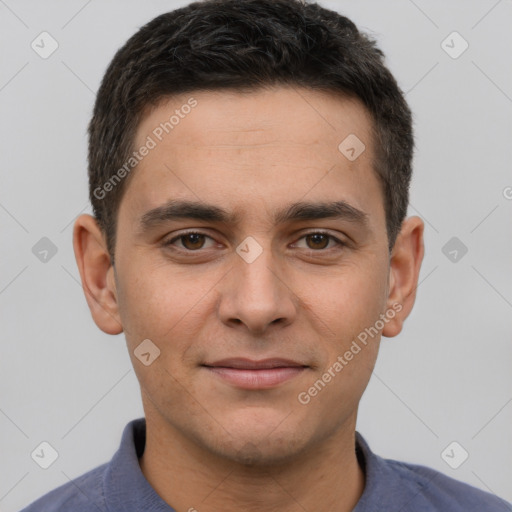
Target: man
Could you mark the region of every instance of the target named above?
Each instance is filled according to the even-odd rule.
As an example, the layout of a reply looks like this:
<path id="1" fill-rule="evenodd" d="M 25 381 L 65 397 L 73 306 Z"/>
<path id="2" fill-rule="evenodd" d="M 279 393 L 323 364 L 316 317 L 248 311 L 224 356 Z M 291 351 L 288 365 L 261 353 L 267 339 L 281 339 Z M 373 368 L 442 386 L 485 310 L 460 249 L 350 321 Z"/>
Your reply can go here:
<path id="1" fill-rule="evenodd" d="M 29 511 L 293 511 L 510 511 L 506 502 L 425 467 L 386 460 L 376 456 L 356 429 L 358 405 L 375 365 L 381 336 L 396 337 L 413 307 L 423 253 L 423 222 L 417 217 L 406 218 L 413 146 L 411 113 L 393 77 L 384 65 L 382 52 L 346 18 L 321 7 L 292 0 L 215 0 L 193 4 L 158 17 L 143 27 L 116 53 L 99 90 L 89 130 L 89 184 L 94 216 L 80 215 L 74 226 L 74 248 L 86 298 L 96 325 L 107 334 L 124 334 L 140 385 L 145 416 L 126 425 L 120 448 L 112 460 L 48 494 L 24 510 Z"/>

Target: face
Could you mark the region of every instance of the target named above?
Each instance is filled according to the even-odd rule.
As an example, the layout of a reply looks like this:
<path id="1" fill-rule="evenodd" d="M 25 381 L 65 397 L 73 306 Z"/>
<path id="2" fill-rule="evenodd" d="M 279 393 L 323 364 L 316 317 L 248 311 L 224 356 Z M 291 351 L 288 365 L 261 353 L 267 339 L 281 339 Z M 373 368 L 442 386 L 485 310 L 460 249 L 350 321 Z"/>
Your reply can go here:
<path id="1" fill-rule="evenodd" d="M 245 94 L 237 92 L 199 92 L 160 102 L 138 126 L 135 147 L 152 146 L 130 177 L 118 214 L 115 272 L 108 270 L 115 306 L 112 311 L 124 330 L 132 362 L 141 385 L 146 418 L 173 435 L 186 439 L 211 453 L 239 461 L 284 461 L 319 446 L 321 440 L 354 428 L 358 404 L 374 367 L 381 333 L 393 335 L 402 305 L 396 306 L 395 281 L 389 258 L 382 188 L 372 168 L 374 155 L 370 116 L 358 100 L 300 89 L 285 87 Z M 147 366 L 135 355 L 143 339 L 145 349 Z M 164 124 L 177 111 L 172 127 Z"/>

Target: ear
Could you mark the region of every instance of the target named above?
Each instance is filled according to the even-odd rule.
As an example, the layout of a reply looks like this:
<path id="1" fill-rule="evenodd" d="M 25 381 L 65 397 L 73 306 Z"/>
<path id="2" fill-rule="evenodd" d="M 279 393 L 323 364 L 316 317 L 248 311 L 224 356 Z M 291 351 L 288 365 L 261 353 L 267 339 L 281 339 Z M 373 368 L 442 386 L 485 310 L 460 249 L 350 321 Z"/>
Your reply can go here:
<path id="1" fill-rule="evenodd" d="M 404 322 L 412 310 L 415 301 L 420 269 L 424 254 L 424 245 L 423 240 L 424 222 L 418 217 L 414 216 L 404 220 L 391 254 L 388 288 L 387 310 L 396 312 L 395 316 L 387 322 L 382 332 L 385 337 L 394 337 L 400 333 Z"/>
<path id="2" fill-rule="evenodd" d="M 114 275 L 114 268 L 111 263 L 103 234 L 94 217 L 87 214 L 82 214 L 75 221 L 73 233 L 73 244 L 75 255 L 81 278 L 82 285 L 91 314 L 97 326 L 106 333 L 115 335 L 123 332 L 118 309 L 117 296 Z"/>

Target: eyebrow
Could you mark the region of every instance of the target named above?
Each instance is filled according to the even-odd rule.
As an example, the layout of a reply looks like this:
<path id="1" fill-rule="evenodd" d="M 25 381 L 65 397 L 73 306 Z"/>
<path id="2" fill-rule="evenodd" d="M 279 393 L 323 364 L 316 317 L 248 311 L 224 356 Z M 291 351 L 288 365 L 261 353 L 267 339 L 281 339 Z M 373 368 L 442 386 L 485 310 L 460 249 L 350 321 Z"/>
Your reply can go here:
<path id="1" fill-rule="evenodd" d="M 218 206 L 204 203 L 199 201 L 179 200 L 172 200 L 167 203 L 148 211 L 141 216 L 139 222 L 140 232 L 147 231 L 166 222 L 182 219 L 191 219 L 228 224 L 238 224 L 242 218 L 238 212 L 230 212 Z M 340 200 L 332 202 L 298 202 L 290 204 L 274 213 L 274 223 L 279 224 L 294 221 L 306 221 L 324 219 L 338 219 L 357 224 L 368 229 L 368 214 L 344 201 Z"/>

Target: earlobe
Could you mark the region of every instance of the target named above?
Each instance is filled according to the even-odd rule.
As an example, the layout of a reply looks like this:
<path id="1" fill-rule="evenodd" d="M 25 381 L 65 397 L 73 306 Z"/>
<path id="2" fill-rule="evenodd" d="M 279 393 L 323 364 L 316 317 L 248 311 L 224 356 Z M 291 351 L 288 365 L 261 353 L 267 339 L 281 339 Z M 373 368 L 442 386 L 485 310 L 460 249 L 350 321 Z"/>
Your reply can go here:
<path id="1" fill-rule="evenodd" d="M 412 310 L 415 300 L 420 269 L 424 254 L 423 232 L 425 223 L 418 217 L 414 216 L 403 221 L 401 230 L 394 245 L 390 262 L 389 285 L 387 303 L 388 312 L 394 311 L 394 315 L 387 323 L 382 332 L 383 336 L 390 337 L 398 335 L 401 331 L 405 320 Z"/>
<path id="2" fill-rule="evenodd" d="M 116 288 L 112 278 L 113 269 L 102 232 L 93 216 L 84 213 L 76 219 L 73 232 L 73 245 L 76 259 L 81 278 L 82 285 L 89 308 L 96 324 L 100 329 L 108 334 L 118 334 L 124 331 L 120 319 L 118 308 Z"/>

